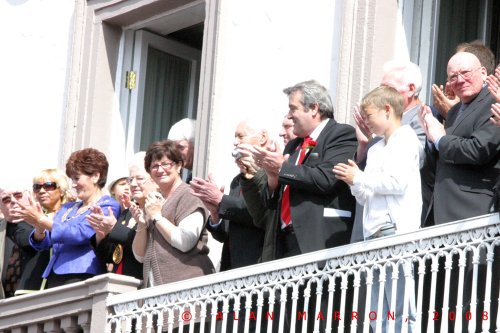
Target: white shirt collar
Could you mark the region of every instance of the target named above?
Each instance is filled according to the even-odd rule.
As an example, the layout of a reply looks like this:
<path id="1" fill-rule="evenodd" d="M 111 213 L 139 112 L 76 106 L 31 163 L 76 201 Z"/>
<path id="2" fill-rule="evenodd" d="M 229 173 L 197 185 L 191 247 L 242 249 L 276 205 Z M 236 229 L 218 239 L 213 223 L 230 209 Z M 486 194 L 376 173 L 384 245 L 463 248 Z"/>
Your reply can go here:
<path id="1" fill-rule="evenodd" d="M 310 135 L 311 139 L 315 140 L 316 141 L 319 136 L 326 125 L 330 118 L 327 118 L 323 120 L 322 121 L 313 131 Z"/>

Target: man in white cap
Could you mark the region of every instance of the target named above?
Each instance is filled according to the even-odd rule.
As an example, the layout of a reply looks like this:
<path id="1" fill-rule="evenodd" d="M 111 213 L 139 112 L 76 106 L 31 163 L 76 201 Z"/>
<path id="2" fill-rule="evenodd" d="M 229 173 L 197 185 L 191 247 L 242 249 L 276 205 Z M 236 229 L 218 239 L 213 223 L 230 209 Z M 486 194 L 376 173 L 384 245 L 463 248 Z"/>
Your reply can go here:
<path id="1" fill-rule="evenodd" d="M 168 137 L 169 140 L 175 141 L 177 148 L 180 152 L 182 156 L 184 165 L 183 166 L 182 180 L 189 184 L 192 178 L 192 173 L 194 150 L 194 142 L 195 120 L 187 118 L 184 118 L 172 126 L 169 132 Z"/>

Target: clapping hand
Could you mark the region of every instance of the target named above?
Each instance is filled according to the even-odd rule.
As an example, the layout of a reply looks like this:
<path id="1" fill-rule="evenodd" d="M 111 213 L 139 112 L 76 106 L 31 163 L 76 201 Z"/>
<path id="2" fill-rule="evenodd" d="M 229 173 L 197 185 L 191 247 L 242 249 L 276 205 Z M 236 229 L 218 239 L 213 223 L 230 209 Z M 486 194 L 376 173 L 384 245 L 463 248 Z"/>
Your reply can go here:
<path id="1" fill-rule="evenodd" d="M 488 83 L 488 88 L 490 92 L 495 98 L 498 103 L 500 103 L 500 66 L 495 69 L 495 74 L 489 75 L 486 79 L 487 85 Z"/>
<path id="2" fill-rule="evenodd" d="M 244 143 L 238 145 L 237 148 L 241 156 L 235 161 L 239 168 L 243 176 L 247 179 L 251 179 L 260 168 L 257 164 L 253 157 L 253 151 L 255 151 L 253 145 Z"/>
<path id="3" fill-rule="evenodd" d="M 423 105 L 419 111 L 419 117 L 423 128 L 428 139 L 434 143 L 435 143 L 437 139 L 447 134 L 446 133 L 443 125 L 432 115 L 432 111 L 430 109 L 428 105 Z"/>
<path id="4" fill-rule="evenodd" d="M 25 193 L 27 200 L 22 202 L 16 200 L 17 207 L 12 209 L 12 217 L 14 217 L 14 220 L 9 222 L 16 223 L 20 222 L 25 221 L 34 227 L 37 227 L 40 220 L 44 215 L 41 205 L 33 200 L 32 196 L 27 193 Z"/>
<path id="5" fill-rule="evenodd" d="M 146 215 L 146 219 L 151 219 L 155 217 L 156 216 L 161 215 L 161 209 L 165 200 L 164 199 L 160 192 L 153 191 L 148 194 L 146 198 L 144 209 Z"/>
<path id="6" fill-rule="evenodd" d="M 92 226 L 96 233 L 96 237 L 98 242 L 104 238 L 110 233 L 117 222 L 113 212 L 112 208 L 108 206 L 108 215 L 105 215 L 101 207 L 96 205 L 91 207 L 90 214 L 86 218 L 90 225 Z"/>
<path id="7" fill-rule="evenodd" d="M 349 159 L 347 164 L 343 163 L 339 163 L 335 165 L 332 171 L 335 173 L 335 177 L 345 182 L 349 185 L 353 186 L 353 180 L 357 172 L 359 172 L 359 168 L 355 162 Z"/>
<path id="8" fill-rule="evenodd" d="M 442 85 L 439 86 L 435 84 L 432 85 L 433 104 L 441 115 L 442 117 L 446 119 L 448 111 L 452 108 L 451 107 L 461 101 L 454 93 L 451 89 L 448 82 L 444 87 L 444 89 Z"/>
<path id="9" fill-rule="evenodd" d="M 490 119 L 491 119 L 492 123 L 498 127 L 500 127 L 500 103 L 496 103 L 492 105 L 491 110 L 492 115 Z"/>
<path id="10" fill-rule="evenodd" d="M 141 228 L 144 227 L 145 227 L 146 223 L 143 210 L 137 204 L 131 201 L 129 209 L 131 213 L 133 218 L 138 225 L 138 229 L 140 225 L 142 225 Z"/>

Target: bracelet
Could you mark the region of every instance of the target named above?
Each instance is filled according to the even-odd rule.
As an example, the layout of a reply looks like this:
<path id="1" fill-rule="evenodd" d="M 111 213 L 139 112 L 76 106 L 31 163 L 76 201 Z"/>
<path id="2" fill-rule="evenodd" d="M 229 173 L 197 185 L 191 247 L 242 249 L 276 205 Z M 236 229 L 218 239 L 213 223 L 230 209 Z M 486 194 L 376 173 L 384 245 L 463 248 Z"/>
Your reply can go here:
<path id="1" fill-rule="evenodd" d="M 40 236 L 44 236 L 42 237 L 40 238 L 43 239 L 45 238 L 45 230 L 42 232 L 41 233 L 39 232 L 35 229 L 35 230 L 34 234 Z"/>
<path id="2" fill-rule="evenodd" d="M 153 226 L 154 227 L 156 227 L 156 223 L 160 220 L 156 218 L 153 218 L 149 220 L 149 224 Z"/>
<path id="3" fill-rule="evenodd" d="M 135 230 L 136 232 L 137 233 L 142 231 L 148 228 L 146 227 L 148 226 L 143 226 L 142 228 L 138 228 Z"/>
<path id="4" fill-rule="evenodd" d="M 43 219 L 47 216 L 46 215 L 42 215 L 37 221 L 39 226 L 43 223 Z"/>

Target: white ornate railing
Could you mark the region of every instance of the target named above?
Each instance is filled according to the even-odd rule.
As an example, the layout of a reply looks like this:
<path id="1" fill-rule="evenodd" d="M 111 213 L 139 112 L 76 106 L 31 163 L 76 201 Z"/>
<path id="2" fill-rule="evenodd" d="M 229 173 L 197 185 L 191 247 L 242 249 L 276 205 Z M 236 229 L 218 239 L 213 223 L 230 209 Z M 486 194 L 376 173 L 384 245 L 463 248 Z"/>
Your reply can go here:
<path id="1" fill-rule="evenodd" d="M 371 325 L 378 332 L 448 332 L 449 328 L 457 332 L 500 332 L 500 316 L 498 312 L 500 273 L 500 223 L 498 213 L 423 229 L 410 234 L 392 236 L 330 249 L 170 284 L 109 297 L 106 332 L 157 332 L 174 330 L 193 332 L 332 332 L 368 332 Z M 389 307 L 384 310 L 384 298 L 384 294 L 390 300 Z"/>
<path id="2" fill-rule="evenodd" d="M 0 300 L 0 333 L 19 333 L 66 332 L 102 333 L 106 324 L 106 299 L 109 295 L 136 290 L 140 281 L 134 278 L 115 274 L 104 274 L 81 282 L 2 300 Z"/>

